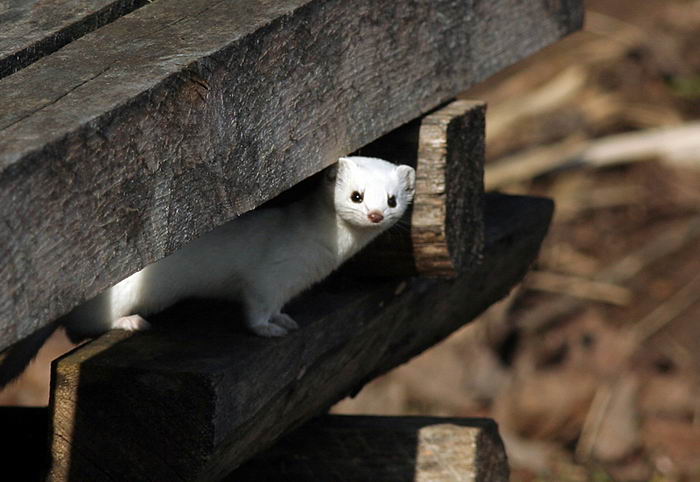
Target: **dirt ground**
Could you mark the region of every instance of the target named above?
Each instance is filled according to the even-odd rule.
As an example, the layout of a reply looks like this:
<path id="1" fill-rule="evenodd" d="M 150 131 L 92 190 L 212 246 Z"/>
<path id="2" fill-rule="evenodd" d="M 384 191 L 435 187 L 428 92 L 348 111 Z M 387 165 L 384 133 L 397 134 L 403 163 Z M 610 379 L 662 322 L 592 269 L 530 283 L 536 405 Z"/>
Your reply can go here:
<path id="1" fill-rule="evenodd" d="M 486 183 L 489 189 L 548 196 L 557 202 L 556 216 L 539 260 L 523 284 L 506 300 L 438 346 L 368 386 L 355 398 L 341 402 L 334 410 L 339 413 L 416 414 L 495 417 L 508 449 L 514 481 L 547 480 L 700 481 L 700 127 L 700 1 L 589 1 L 586 29 L 471 90 L 465 96 L 489 101 Z M 628 131 L 637 135 L 630 138 L 619 137 Z M 658 137 L 661 128 L 672 137 Z"/>

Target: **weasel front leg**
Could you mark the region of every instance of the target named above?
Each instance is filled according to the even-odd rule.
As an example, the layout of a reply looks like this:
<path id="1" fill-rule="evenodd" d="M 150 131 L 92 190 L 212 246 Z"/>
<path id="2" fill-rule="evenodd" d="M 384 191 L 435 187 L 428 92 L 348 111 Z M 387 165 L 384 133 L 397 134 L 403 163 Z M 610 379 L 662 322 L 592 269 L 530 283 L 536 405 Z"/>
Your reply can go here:
<path id="1" fill-rule="evenodd" d="M 271 317 L 267 314 L 251 314 L 246 314 L 246 326 L 254 333 L 260 336 L 267 337 L 279 337 L 284 336 L 288 333 L 287 329 L 271 322 Z"/>
<path id="2" fill-rule="evenodd" d="M 299 329 L 299 326 L 295 320 L 290 316 L 284 313 L 279 312 L 273 315 L 270 319 L 271 323 L 277 325 L 290 331 Z"/>
<path id="3" fill-rule="evenodd" d="M 267 337 L 278 337 L 285 336 L 289 331 L 298 329 L 297 323 L 289 316 L 280 312 L 279 308 L 270 308 L 260 296 L 254 297 L 252 296 L 245 300 L 245 324 L 252 332 L 260 336 Z"/>

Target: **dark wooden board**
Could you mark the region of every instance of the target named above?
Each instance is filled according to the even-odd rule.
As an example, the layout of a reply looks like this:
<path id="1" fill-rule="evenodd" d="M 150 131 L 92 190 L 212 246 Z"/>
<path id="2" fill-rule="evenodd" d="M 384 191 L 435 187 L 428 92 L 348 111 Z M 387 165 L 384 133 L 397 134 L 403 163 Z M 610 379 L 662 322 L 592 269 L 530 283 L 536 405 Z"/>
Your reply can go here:
<path id="1" fill-rule="evenodd" d="M 359 390 L 365 383 L 432 346 L 504 296 L 522 278 L 536 256 L 552 215 L 552 201 L 535 198 L 488 195 L 486 199 L 485 253 L 483 262 L 476 270 L 453 280 L 410 278 L 384 281 L 335 279 L 300 299 L 290 311 L 300 323 L 301 330 L 281 339 L 263 339 L 236 328 L 236 308 L 203 302 L 181 305 L 152 320 L 155 329 L 141 333 L 111 332 L 75 351 L 54 365 L 53 410 L 53 480 L 218 480 L 248 458 L 272 444 L 276 439 L 347 395 Z"/>
<path id="2" fill-rule="evenodd" d="M 148 0 L 62 0 L 47 2 L 33 0 L 20 0 L 0 3 L 0 79 L 23 68 L 41 58 L 52 53 L 76 39 L 148 3 Z"/>
<path id="3" fill-rule="evenodd" d="M 408 482 L 449 481 L 472 482 L 508 482 L 509 468 L 505 451 L 496 423 L 489 419 L 408 416 L 368 416 L 324 415 L 310 421 L 246 463 L 227 477 L 226 482 L 259 482 L 280 480 L 337 482 L 378 481 Z"/>
<path id="4" fill-rule="evenodd" d="M 466 88 L 581 26 L 581 0 L 511 0 L 477 1 L 434 0 L 378 2 L 370 0 L 239 0 L 235 1 L 175 0 L 153 2 L 73 42 L 0 81 L 0 308 L 0 350 L 153 261 L 160 259 L 196 236 L 264 202 L 346 154 L 444 102 Z"/>
<path id="5" fill-rule="evenodd" d="M 2 448 L 2 480 L 12 480 L 26 482 L 38 482 L 45 481 L 50 466 L 50 456 L 48 450 L 48 438 L 50 421 L 49 410 L 45 407 L 30 407 L 0 406 L 0 425 L 3 439 Z"/>

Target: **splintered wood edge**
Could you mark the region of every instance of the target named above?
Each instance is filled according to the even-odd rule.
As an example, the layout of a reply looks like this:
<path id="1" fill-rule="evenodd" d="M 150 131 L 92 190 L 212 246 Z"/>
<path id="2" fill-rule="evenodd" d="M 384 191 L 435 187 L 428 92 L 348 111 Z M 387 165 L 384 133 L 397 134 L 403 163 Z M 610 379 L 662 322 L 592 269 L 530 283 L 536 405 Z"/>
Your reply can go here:
<path id="1" fill-rule="evenodd" d="M 423 118 L 420 124 L 416 178 L 416 198 L 411 216 L 411 235 L 415 262 L 418 273 L 435 277 L 454 277 L 473 267 L 478 261 L 483 248 L 483 214 L 482 209 L 485 121 L 485 103 L 477 101 L 457 100 Z"/>

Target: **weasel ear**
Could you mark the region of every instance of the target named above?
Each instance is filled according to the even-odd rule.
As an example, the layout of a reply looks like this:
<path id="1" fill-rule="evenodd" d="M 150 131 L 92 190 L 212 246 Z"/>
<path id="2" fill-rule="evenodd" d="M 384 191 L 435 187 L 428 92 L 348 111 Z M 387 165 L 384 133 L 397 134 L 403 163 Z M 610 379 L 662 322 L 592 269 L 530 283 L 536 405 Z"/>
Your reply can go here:
<path id="1" fill-rule="evenodd" d="M 350 158 L 346 157 L 340 157 L 337 163 L 327 168 L 325 177 L 329 181 L 335 181 L 337 178 L 339 173 L 343 173 L 350 169 L 355 165 L 354 161 Z"/>
<path id="2" fill-rule="evenodd" d="M 407 165 L 401 165 L 396 168 L 399 178 L 404 186 L 405 191 L 411 193 L 411 196 L 415 191 L 415 169 Z"/>
<path id="3" fill-rule="evenodd" d="M 343 170 L 350 169 L 355 166 L 356 166 L 356 164 L 352 157 L 340 157 L 338 161 L 338 165 L 340 170 Z"/>

